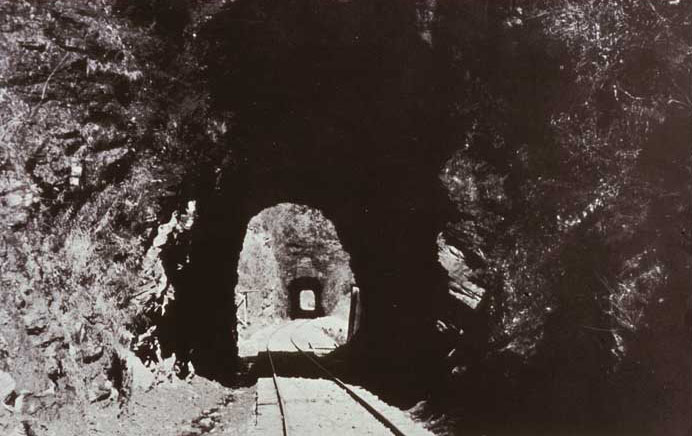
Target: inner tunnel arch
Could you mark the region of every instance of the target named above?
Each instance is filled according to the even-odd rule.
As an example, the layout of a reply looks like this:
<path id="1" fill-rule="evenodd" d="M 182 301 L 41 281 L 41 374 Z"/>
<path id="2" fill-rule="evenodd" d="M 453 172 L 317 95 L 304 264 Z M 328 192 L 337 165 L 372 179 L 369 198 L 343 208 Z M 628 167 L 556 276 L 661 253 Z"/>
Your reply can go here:
<path id="1" fill-rule="evenodd" d="M 308 318 L 316 318 L 324 315 L 323 296 L 322 298 L 323 287 L 321 282 L 317 277 L 311 276 L 302 276 L 292 280 L 288 287 L 289 295 L 289 316 L 291 319 Z"/>

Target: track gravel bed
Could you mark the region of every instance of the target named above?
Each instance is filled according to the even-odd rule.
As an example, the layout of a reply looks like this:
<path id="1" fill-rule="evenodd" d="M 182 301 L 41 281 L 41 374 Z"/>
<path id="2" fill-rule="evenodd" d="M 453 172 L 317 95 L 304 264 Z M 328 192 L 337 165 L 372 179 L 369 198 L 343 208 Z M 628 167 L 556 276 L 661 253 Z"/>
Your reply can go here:
<path id="1" fill-rule="evenodd" d="M 289 378 L 279 377 L 281 391 L 285 402 L 289 428 L 291 435 L 310 435 L 321 436 L 327 434 L 348 436 L 369 435 L 391 435 L 392 433 L 340 388 L 330 380 L 321 379 Z"/>
<path id="2" fill-rule="evenodd" d="M 333 380 L 306 356 L 300 356 L 296 345 L 307 352 L 322 353 L 333 347 L 333 341 L 326 335 L 319 318 L 313 321 L 292 321 L 276 328 L 267 339 L 267 349 L 273 354 L 278 353 L 274 359 L 277 363 L 277 384 L 283 403 L 289 435 L 354 435 L 389 435 L 393 434 L 382 422 L 354 399 L 347 391 Z M 273 385 L 269 378 L 258 382 L 257 423 L 255 434 L 282 434 L 281 421 L 276 392 L 271 392 Z M 346 385 L 388 420 L 399 430 L 409 436 L 435 436 L 416 422 L 407 413 L 389 405 L 362 387 Z M 310 369 L 319 376 L 315 378 L 305 378 L 302 373 L 281 374 L 281 365 L 286 361 L 286 354 L 294 354 L 301 366 Z"/>

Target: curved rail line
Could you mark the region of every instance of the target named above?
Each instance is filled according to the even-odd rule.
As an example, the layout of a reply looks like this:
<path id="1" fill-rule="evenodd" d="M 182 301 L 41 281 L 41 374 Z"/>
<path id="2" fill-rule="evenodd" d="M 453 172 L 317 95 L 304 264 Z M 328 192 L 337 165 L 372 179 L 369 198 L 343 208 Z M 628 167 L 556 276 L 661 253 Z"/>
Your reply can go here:
<path id="1" fill-rule="evenodd" d="M 290 340 L 294 347 L 305 357 L 322 371 L 326 376 L 343 390 L 365 409 L 396 436 L 405 436 L 407 435 L 392 422 L 374 407 L 354 391 L 346 384 L 327 369 L 314 357 L 299 347 L 294 340 L 293 336 L 291 336 Z M 307 323 L 304 323 L 295 329 L 297 330 Z"/>

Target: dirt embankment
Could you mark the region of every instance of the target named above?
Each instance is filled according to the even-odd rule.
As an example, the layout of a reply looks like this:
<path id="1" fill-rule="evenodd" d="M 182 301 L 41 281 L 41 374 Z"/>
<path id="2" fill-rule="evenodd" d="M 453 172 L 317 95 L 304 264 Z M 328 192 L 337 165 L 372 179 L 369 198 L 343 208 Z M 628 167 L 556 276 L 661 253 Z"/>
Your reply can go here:
<path id="1" fill-rule="evenodd" d="M 21 419 L 5 409 L 0 410 L 0 433 L 13 436 L 36 435 L 73 436 L 78 434 L 112 436 L 148 435 L 155 436 L 195 436 L 211 433 L 232 436 L 244 436 L 252 424 L 255 396 L 254 387 L 235 389 L 225 388 L 217 383 L 201 378 L 184 381 L 162 377 L 149 387 L 137 386 L 132 392 L 127 405 L 119 404 L 117 398 L 110 398 L 104 401 L 95 402 L 85 407 L 70 405 L 61 408 L 59 415 L 50 420 Z"/>

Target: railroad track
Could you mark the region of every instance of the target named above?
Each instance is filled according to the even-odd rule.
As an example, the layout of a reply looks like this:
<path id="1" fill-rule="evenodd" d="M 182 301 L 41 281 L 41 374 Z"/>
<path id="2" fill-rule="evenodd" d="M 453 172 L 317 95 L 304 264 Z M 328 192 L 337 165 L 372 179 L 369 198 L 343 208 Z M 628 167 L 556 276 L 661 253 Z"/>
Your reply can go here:
<path id="1" fill-rule="evenodd" d="M 271 354 L 270 345 L 271 340 L 275 334 L 280 330 L 278 329 L 267 339 L 266 350 L 267 354 L 270 364 L 272 374 L 273 384 L 275 388 L 279 410 L 280 410 L 282 429 L 282 434 L 285 436 L 289 436 L 288 424 L 287 419 L 287 415 L 283 398 L 280 391 L 277 377 L 277 373 L 275 364 Z"/>
<path id="2" fill-rule="evenodd" d="M 378 410 L 369 402 L 342 381 L 321 364 L 314 354 L 306 351 L 297 344 L 295 336 L 296 332 L 306 325 L 307 321 L 297 325 L 293 325 L 285 326 L 276 330 L 270 337 L 267 342 L 266 350 L 272 373 L 273 384 L 276 394 L 277 402 L 281 417 L 282 436 L 301 435 L 304 433 L 292 433 L 289 422 L 286 404 L 286 399 L 280 387 L 279 378 L 277 371 L 277 359 L 272 356 L 271 341 L 276 334 L 284 329 L 292 327 L 289 338 L 291 344 L 305 359 L 311 365 L 324 375 L 324 380 L 331 381 L 334 385 L 338 386 L 339 390 L 344 392 L 371 416 L 387 429 L 376 434 L 392 434 L 398 436 L 408 436 L 400 428 Z M 375 434 L 371 432 L 368 434 Z M 275 353 L 279 352 L 274 350 Z"/>

